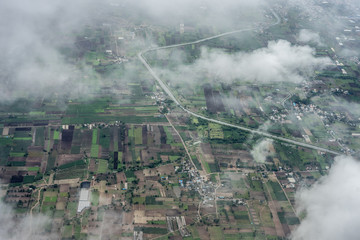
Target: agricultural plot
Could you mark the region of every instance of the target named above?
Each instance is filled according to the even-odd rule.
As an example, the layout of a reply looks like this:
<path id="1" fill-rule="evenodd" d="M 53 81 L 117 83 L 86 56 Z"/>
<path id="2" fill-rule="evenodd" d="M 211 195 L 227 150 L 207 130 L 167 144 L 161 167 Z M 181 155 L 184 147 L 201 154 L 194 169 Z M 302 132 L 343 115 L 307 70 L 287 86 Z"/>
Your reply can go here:
<path id="1" fill-rule="evenodd" d="M 98 164 L 97 173 L 100 174 L 106 173 L 108 170 L 108 161 L 106 160 L 100 159 L 96 160 L 98 161 Z"/>
<path id="2" fill-rule="evenodd" d="M 271 190 L 272 188 L 273 195 L 272 193 L 273 198 L 279 201 L 287 201 L 287 199 L 281 187 L 277 182 L 270 181 L 266 184 L 268 184 L 268 187 L 269 185 Z"/>
<path id="3" fill-rule="evenodd" d="M 135 145 L 142 145 L 142 127 L 135 127 L 134 131 Z"/>
<path id="4" fill-rule="evenodd" d="M 95 158 L 99 157 L 99 148 L 100 146 L 96 144 L 94 144 L 91 146 L 91 150 L 90 155 L 91 157 Z"/>
<path id="5" fill-rule="evenodd" d="M 209 228 L 210 239 L 213 240 L 222 239 L 223 237 L 223 233 L 221 229 L 221 227 L 209 227 L 208 230 Z"/>
<path id="6" fill-rule="evenodd" d="M 208 126 L 209 131 L 209 135 L 210 139 L 224 139 L 224 133 L 223 133 L 221 125 L 213 123 L 209 123 Z"/>
<path id="7" fill-rule="evenodd" d="M 91 204 L 94 206 L 98 206 L 99 204 L 99 198 L 100 196 L 98 191 L 92 191 L 91 196 Z"/>

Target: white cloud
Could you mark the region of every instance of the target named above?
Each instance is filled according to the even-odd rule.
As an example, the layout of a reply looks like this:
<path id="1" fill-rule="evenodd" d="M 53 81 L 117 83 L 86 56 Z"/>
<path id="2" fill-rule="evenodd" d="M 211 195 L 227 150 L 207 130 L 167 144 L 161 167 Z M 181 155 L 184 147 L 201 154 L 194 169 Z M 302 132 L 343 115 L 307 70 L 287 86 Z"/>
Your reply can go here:
<path id="1" fill-rule="evenodd" d="M 170 1 L 166 0 L 144 0 L 130 1 L 118 0 L 121 4 L 121 8 L 127 8 L 131 11 L 133 11 L 138 15 L 142 16 L 142 20 L 152 21 L 169 26 L 170 25 L 174 26 L 179 24 L 181 22 L 192 25 L 193 27 L 206 26 L 210 28 L 216 27 L 214 28 L 220 29 L 239 26 L 244 21 L 248 23 L 252 23 L 255 21 L 261 21 L 262 17 L 261 6 L 266 5 L 266 1 L 260 0 L 254 0 L 250 1 L 244 0 L 222 0 L 224 1 L 210 0 L 195 1 L 189 0 L 174 0 Z M 115 0 L 111 0 L 112 3 Z"/>
<path id="2" fill-rule="evenodd" d="M 308 43 L 315 43 L 319 45 L 323 45 L 319 34 L 310 30 L 306 29 L 301 29 L 297 37 L 297 39 L 299 42 Z"/>
<path id="3" fill-rule="evenodd" d="M 336 159 L 328 175 L 323 177 L 309 189 L 303 189 L 298 192 L 296 196 L 297 209 L 300 212 L 305 210 L 307 214 L 299 226 L 292 234 L 292 239 L 297 240 L 314 239 L 318 240 L 359 239 L 360 219 L 359 221 L 360 211 L 360 162 L 352 157 L 344 156 L 334 158 Z"/>
<path id="4" fill-rule="evenodd" d="M 85 67 L 81 70 L 73 64 L 67 62 L 59 50 L 60 47 L 65 45 L 72 48 L 74 43 L 73 31 L 78 30 L 86 23 L 90 23 L 89 18 L 94 10 L 94 1 L 87 1 L 81 0 L 73 2 L 66 0 L 55 0 L 50 3 L 44 0 L 28 1 L 0 1 L 0 21 L 5 24 L 0 24 L 0 51 L 2 54 L 0 61 L 0 101 L 11 101 L 15 100 L 19 97 L 39 96 L 41 97 L 54 94 L 65 95 L 80 89 L 84 90 L 85 86 L 80 82 L 86 74 L 90 74 L 90 69 Z"/>
<path id="5" fill-rule="evenodd" d="M 259 83 L 280 82 L 293 82 L 297 83 L 302 81 L 313 74 L 314 70 L 322 69 L 330 62 L 330 58 L 316 58 L 313 54 L 314 50 L 308 46 L 301 46 L 291 45 L 288 41 L 282 40 L 269 42 L 267 48 L 261 48 L 249 53 L 243 52 L 232 54 L 227 53 L 221 50 L 213 49 L 203 48 L 200 57 L 194 64 L 181 66 L 177 72 L 182 76 L 193 76 L 197 74 L 197 78 L 202 79 L 203 77 L 199 76 L 201 72 L 205 72 L 209 74 L 214 78 L 222 82 L 232 82 L 236 80 L 247 82 Z M 191 82 L 195 78 L 181 78 Z M 172 76 L 173 80 L 178 77 Z"/>
<path id="6" fill-rule="evenodd" d="M 270 139 L 267 139 L 263 140 L 254 146 L 252 152 L 251 150 L 251 154 L 255 161 L 259 163 L 265 163 L 267 156 L 269 156 L 271 155 L 270 148 L 272 144 L 273 141 Z"/>
<path id="7" fill-rule="evenodd" d="M 45 228 L 47 224 L 51 224 L 51 220 L 47 217 L 43 215 L 33 215 L 33 217 L 28 215 L 24 216 L 15 214 L 15 213 L 11 206 L 0 201 L 0 239 L 3 240 L 31 240 L 35 239 L 40 240 L 49 240 L 58 239 L 59 236 L 45 232 Z"/>

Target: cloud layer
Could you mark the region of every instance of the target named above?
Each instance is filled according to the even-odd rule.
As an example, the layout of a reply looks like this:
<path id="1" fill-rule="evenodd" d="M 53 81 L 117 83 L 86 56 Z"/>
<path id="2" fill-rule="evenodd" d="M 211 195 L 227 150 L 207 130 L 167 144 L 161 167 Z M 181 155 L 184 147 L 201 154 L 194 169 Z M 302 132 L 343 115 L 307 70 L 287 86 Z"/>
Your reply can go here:
<path id="1" fill-rule="evenodd" d="M 267 48 L 262 48 L 249 53 L 228 54 L 221 51 L 211 51 L 204 49 L 200 58 L 197 63 L 199 67 L 205 69 L 212 74 L 228 82 L 237 79 L 245 81 L 266 83 L 269 82 L 300 82 L 313 73 L 315 69 L 320 69 L 325 67 L 330 60 L 327 58 L 316 58 L 313 54 L 314 50 L 307 46 L 295 46 L 284 40 L 269 42 Z"/>
<path id="2" fill-rule="evenodd" d="M 257 163 L 265 163 L 266 161 L 267 156 L 271 155 L 270 148 L 272 144 L 273 140 L 269 139 L 264 139 L 253 147 L 253 151 L 252 149 L 251 154 L 254 159 Z"/>
<path id="3" fill-rule="evenodd" d="M 174 0 L 170 1 L 166 0 L 144 0 L 130 1 L 118 0 L 119 5 L 121 8 L 125 8 L 132 12 L 134 16 L 142 16 L 137 20 L 147 21 L 168 26 L 178 26 L 181 22 L 193 27 L 205 27 L 221 29 L 232 27 L 236 27 L 243 23 L 244 21 L 251 24 L 255 21 L 261 21 L 262 17 L 262 13 L 259 9 L 266 4 L 264 0 L 255 0 L 251 1 L 241 0 L 225 0 L 221 1 L 211 0 L 194 1 L 190 0 Z"/>
<path id="4" fill-rule="evenodd" d="M 0 50 L 2 54 L 0 61 L 0 101 L 12 101 L 18 97 L 39 96 L 51 95 L 55 93 L 60 94 L 67 94 L 75 89 L 81 92 L 85 87 L 79 83 L 89 69 L 82 69 L 81 71 L 72 64 L 68 63 L 60 52 L 60 47 L 66 44 L 73 48 L 74 38 L 73 31 L 81 29 L 85 23 L 89 23 L 88 19 L 94 12 L 94 1 L 85 1 L 81 0 L 76 2 L 55 0 L 50 3 L 44 0 L 38 0 L 34 1 L 2 1 L 0 4 L 0 20 L 3 24 L 0 25 Z"/>
<path id="5" fill-rule="evenodd" d="M 50 219 L 43 215 L 34 215 L 32 218 L 28 215 L 25 216 L 21 215 L 17 216 L 13 210 L 11 206 L 0 201 L 0 239 L 5 240 L 31 240 L 35 239 L 42 240 L 49 240 L 58 239 L 58 236 L 45 232 L 45 228 L 47 224 L 51 223 Z"/>
<path id="6" fill-rule="evenodd" d="M 320 45 L 322 45 L 322 42 L 319 34 L 308 29 L 303 29 L 301 30 L 300 31 L 298 37 L 297 35 L 297 39 L 299 42 L 308 43 L 314 43 Z"/>
<path id="7" fill-rule="evenodd" d="M 189 65 L 180 65 L 175 72 L 172 73 L 167 70 L 158 69 L 158 71 L 169 75 L 169 80 L 177 81 L 187 81 L 190 83 L 195 80 L 202 81 L 204 78 L 204 73 L 217 81 L 229 83 L 236 81 L 255 83 L 270 83 L 291 82 L 298 83 L 304 80 L 313 74 L 315 70 L 319 70 L 324 68 L 331 62 L 329 58 L 318 58 L 314 56 L 314 49 L 308 46 L 303 46 L 291 45 L 290 42 L 283 40 L 269 42 L 267 47 L 258 49 L 252 52 L 241 52 L 230 54 L 222 50 L 214 49 L 202 48 L 201 55 L 193 64 Z"/>
<path id="8" fill-rule="evenodd" d="M 352 157 L 341 156 L 336 158 L 334 163 L 328 175 L 323 177 L 309 189 L 304 189 L 297 193 L 296 199 L 298 212 L 305 210 L 307 214 L 297 229 L 293 232 L 292 239 L 296 240 L 315 239 L 320 240 L 355 239 L 359 239 L 359 234 L 360 222 L 358 218 L 360 215 L 360 209 L 359 205 L 360 199 L 360 162 Z"/>

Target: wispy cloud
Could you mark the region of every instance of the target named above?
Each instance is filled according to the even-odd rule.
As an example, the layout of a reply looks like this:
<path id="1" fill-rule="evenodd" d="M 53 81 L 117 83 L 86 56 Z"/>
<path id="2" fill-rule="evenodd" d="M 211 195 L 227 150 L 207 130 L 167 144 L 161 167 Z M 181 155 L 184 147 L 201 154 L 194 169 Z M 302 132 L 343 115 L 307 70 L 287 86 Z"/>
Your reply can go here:
<path id="1" fill-rule="evenodd" d="M 352 157 L 346 156 L 336 157 L 334 163 L 328 175 L 323 177 L 311 187 L 307 189 L 303 189 L 298 192 L 296 196 L 297 209 L 299 212 L 306 211 L 306 216 L 302 221 L 299 227 L 293 232 L 292 237 L 293 240 L 315 239 L 320 240 L 359 239 L 358 232 L 360 225 L 358 218 L 360 214 L 359 201 L 360 203 L 360 174 L 360 162 Z"/>
<path id="2" fill-rule="evenodd" d="M 32 240 L 36 239 L 41 240 L 54 240 L 60 238 L 54 234 L 46 232 L 46 225 L 51 224 L 51 220 L 47 217 L 43 215 L 33 215 L 33 218 L 29 215 L 19 215 L 15 213 L 11 206 L 7 204 L 0 200 L 0 239 L 5 240 Z"/>

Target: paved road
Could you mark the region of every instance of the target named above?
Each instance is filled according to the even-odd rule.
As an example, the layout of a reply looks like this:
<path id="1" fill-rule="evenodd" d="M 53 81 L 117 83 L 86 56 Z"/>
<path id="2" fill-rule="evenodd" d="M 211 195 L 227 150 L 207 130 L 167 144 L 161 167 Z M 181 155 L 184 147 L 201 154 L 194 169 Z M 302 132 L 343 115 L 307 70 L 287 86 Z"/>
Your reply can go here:
<path id="1" fill-rule="evenodd" d="M 256 134 L 272 139 L 303 147 L 318 150 L 324 152 L 330 153 L 335 155 L 339 155 L 342 153 L 314 145 L 301 142 L 290 139 L 284 137 L 280 137 L 263 131 L 232 124 L 218 120 L 207 117 L 191 111 L 183 107 L 167 86 L 157 75 L 147 62 L 143 55 L 144 54 L 150 51 L 154 51 L 162 49 L 176 48 L 182 46 L 196 44 L 217 38 L 237 33 L 256 30 L 256 28 L 247 28 L 249 29 L 244 29 L 227 32 L 195 41 L 191 42 L 171 45 L 160 47 L 151 48 L 138 53 L 138 57 L 143 64 L 158 83 L 161 87 L 167 94 L 177 105 L 179 107 L 189 114 L 202 119 L 222 125 L 232 127 L 241 130 Z M 278 20 L 274 23 L 269 26 L 274 26 L 280 23 L 281 21 L 280 17 L 271 9 L 272 12 L 276 19 Z"/>

